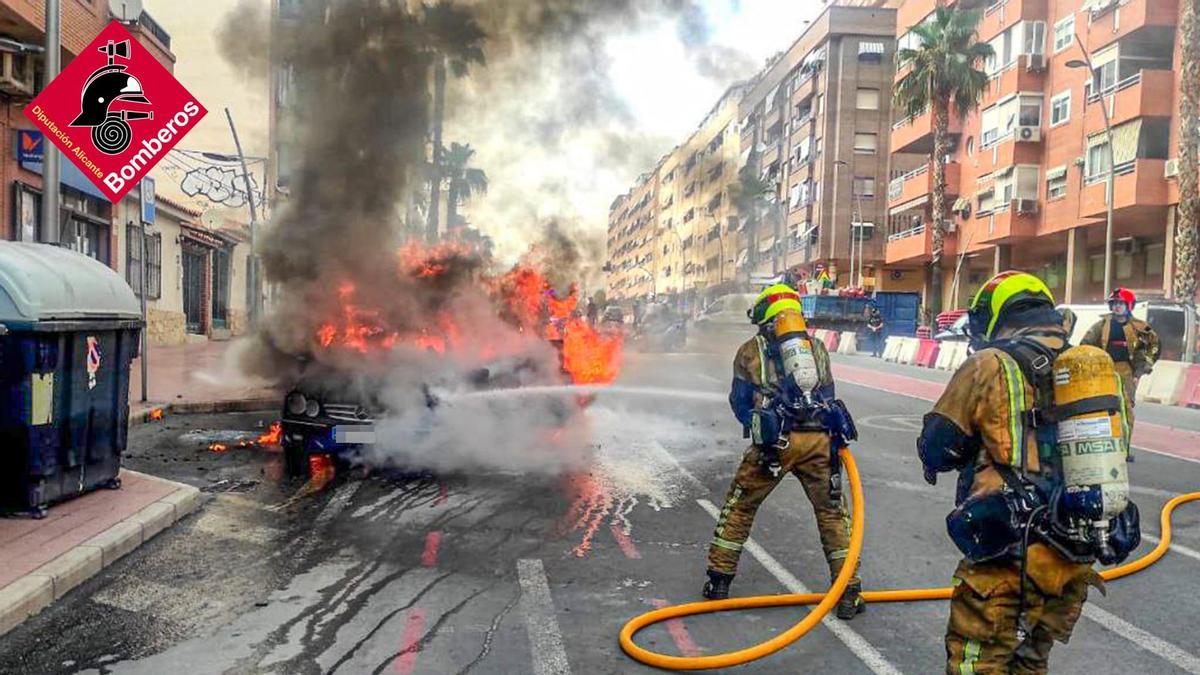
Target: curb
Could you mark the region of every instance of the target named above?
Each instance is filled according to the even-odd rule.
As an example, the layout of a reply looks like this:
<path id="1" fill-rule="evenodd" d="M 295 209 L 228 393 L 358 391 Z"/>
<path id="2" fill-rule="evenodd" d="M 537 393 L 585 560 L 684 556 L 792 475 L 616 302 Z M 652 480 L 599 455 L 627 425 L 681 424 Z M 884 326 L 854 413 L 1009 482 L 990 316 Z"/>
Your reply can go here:
<path id="1" fill-rule="evenodd" d="M 124 469 L 129 473 L 176 485 L 176 489 L 170 494 L 148 505 L 139 511 L 0 590 L 0 636 L 5 634 L 67 593 L 195 510 L 201 501 L 199 488 Z"/>
<path id="2" fill-rule="evenodd" d="M 165 414 L 187 415 L 192 414 L 213 414 L 237 412 L 254 412 L 277 411 L 282 408 L 282 397 L 260 397 L 258 398 L 195 402 L 182 402 L 172 403 L 138 412 L 131 412 L 129 420 L 129 426 L 138 426 L 153 421 L 152 414 L 157 410 Z"/>

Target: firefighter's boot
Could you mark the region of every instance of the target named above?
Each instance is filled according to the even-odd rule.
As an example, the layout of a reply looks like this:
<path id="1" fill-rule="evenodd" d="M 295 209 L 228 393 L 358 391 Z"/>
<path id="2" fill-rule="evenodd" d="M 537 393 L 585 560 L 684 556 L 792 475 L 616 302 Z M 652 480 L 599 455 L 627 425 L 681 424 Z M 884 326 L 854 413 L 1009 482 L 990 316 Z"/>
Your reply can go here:
<path id="1" fill-rule="evenodd" d="M 729 588 L 733 579 L 733 575 L 709 570 L 707 573 L 708 579 L 705 584 L 702 591 L 703 597 L 709 600 L 723 600 L 729 598 Z"/>
<path id="2" fill-rule="evenodd" d="M 841 620 L 847 621 L 851 620 L 866 610 L 866 603 L 860 598 L 861 590 L 861 583 L 856 582 L 847 586 L 847 587 L 836 607 L 836 615 Z"/>

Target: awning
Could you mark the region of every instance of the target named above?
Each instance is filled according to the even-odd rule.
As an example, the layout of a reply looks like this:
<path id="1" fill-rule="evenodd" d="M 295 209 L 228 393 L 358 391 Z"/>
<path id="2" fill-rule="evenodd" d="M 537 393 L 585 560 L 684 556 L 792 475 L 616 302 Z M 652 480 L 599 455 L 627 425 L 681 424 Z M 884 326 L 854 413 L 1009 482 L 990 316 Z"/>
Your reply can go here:
<path id="1" fill-rule="evenodd" d="M 1093 54 L 1091 58 L 1091 64 L 1094 69 L 1098 69 L 1105 65 L 1118 59 L 1119 53 L 1119 41 L 1106 48 L 1101 50 Z"/>
<path id="2" fill-rule="evenodd" d="M 791 190 L 789 206 L 793 209 L 797 208 L 800 204 L 801 198 L 801 192 L 802 184 L 797 184 L 792 186 Z"/>
<path id="3" fill-rule="evenodd" d="M 1067 167 L 1064 165 L 1056 167 L 1047 170 L 1046 175 L 1046 179 L 1047 181 L 1061 178 L 1067 174 Z"/>
<path id="4" fill-rule="evenodd" d="M 742 249 L 739 253 L 736 261 L 735 266 L 740 268 L 745 264 L 748 258 L 749 253 L 749 249 Z"/>
<path id="5" fill-rule="evenodd" d="M 883 55 L 884 51 L 884 43 L 880 42 L 859 42 L 859 55 L 870 54 Z"/>
<path id="6" fill-rule="evenodd" d="M 774 247 L 775 241 L 775 237 L 773 236 L 758 240 L 758 249 L 760 253 L 767 253 Z"/>
<path id="7" fill-rule="evenodd" d="M 930 196 L 926 194 L 904 203 L 890 209 L 889 213 L 893 215 L 917 208 L 928 203 Z"/>
<path id="8" fill-rule="evenodd" d="M 1112 128 L 1113 142 L 1113 160 L 1115 164 L 1119 165 L 1134 161 L 1137 157 L 1142 121 L 1141 117 Z"/>
<path id="9" fill-rule="evenodd" d="M 738 167 L 740 169 L 744 167 L 748 164 L 751 157 L 754 151 L 754 147 L 751 146 L 742 151 L 740 157 Z"/>
<path id="10" fill-rule="evenodd" d="M 72 162 L 60 156 L 59 167 L 61 185 L 69 187 L 105 202 L 110 202 L 109 198 Z M 44 172 L 42 162 L 25 161 L 18 163 L 20 167 L 40 175 Z"/>
<path id="11" fill-rule="evenodd" d="M 825 57 L 825 47 L 810 52 L 802 61 L 802 68 L 813 68 L 820 62 L 824 61 Z"/>
<path id="12" fill-rule="evenodd" d="M 955 212 L 961 212 L 967 209 L 970 203 L 968 198 L 964 197 L 960 197 L 955 201 L 951 210 Z"/>
<path id="13" fill-rule="evenodd" d="M 1012 165 L 998 169 L 993 172 L 993 177 L 997 179 L 1006 177 L 1012 173 L 1016 165 Z"/>

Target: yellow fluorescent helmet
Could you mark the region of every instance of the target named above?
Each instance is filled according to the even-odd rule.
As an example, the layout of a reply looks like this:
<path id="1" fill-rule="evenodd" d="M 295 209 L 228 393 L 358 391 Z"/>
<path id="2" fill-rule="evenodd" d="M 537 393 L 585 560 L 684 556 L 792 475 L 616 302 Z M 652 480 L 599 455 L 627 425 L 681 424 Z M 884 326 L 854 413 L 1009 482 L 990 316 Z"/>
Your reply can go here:
<path id="1" fill-rule="evenodd" d="M 761 325 L 770 320 L 781 312 L 787 310 L 793 310 L 797 312 L 802 312 L 800 296 L 793 288 L 785 284 L 774 284 L 764 289 L 758 296 L 754 304 L 748 313 L 749 317 L 754 324 Z"/>
<path id="2" fill-rule="evenodd" d="M 996 275 L 983 285 L 975 295 L 971 303 L 968 320 L 971 333 L 986 340 L 991 339 L 998 320 L 1006 309 L 1023 300 L 1042 299 L 1053 305 L 1055 301 L 1051 291 L 1042 280 L 1031 274 L 1018 271 L 1007 271 Z"/>

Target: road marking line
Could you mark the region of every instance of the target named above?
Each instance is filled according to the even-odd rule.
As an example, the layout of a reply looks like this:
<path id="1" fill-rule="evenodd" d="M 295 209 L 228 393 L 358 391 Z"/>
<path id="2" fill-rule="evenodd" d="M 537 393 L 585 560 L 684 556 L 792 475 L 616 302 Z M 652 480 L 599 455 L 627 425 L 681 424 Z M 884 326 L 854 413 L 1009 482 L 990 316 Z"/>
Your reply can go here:
<path id="1" fill-rule="evenodd" d="M 715 383 L 720 383 L 720 380 L 718 378 L 702 373 L 695 373 L 696 376 L 704 380 Z"/>
<path id="2" fill-rule="evenodd" d="M 1200 562 L 1200 552 L 1182 545 L 1173 543 L 1168 547 L 1172 551 L 1194 559 Z M 1154 535 L 1143 533 L 1140 535 L 1144 539 L 1157 545 L 1162 540 Z"/>
<path id="3" fill-rule="evenodd" d="M 1092 603 L 1085 603 L 1082 614 L 1110 631 L 1132 642 L 1139 647 L 1168 661 L 1189 673 L 1200 674 L 1200 658 L 1124 620 Z"/>
<path id="4" fill-rule="evenodd" d="M 531 657 L 535 675 L 568 675 L 571 671 L 565 651 L 542 559 L 522 559 L 517 562 L 518 579 L 521 590 L 520 603 L 525 619 L 531 651 Z"/>
<path id="5" fill-rule="evenodd" d="M 425 610 L 419 607 L 411 609 L 406 621 L 401 652 L 395 661 L 395 672 L 399 675 L 408 675 L 413 672 L 418 654 L 420 650 L 420 644 L 425 624 Z"/>
<path id="6" fill-rule="evenodd" d="M 640 552 L 628 534 L 617 524 L 613 523 L 610 526 L 613 536 L 625 556 L 630 559 L 641 559 Z"/>
<path id="7" fill-rule="evenodd" d="M 427 567 L 435 567 L 437 564 L 439 551 L 442 538 L 442 531 L 432 531 L 427 534 L 421 561 L 422 566 Z"/>
<path id="8" fill-rule="evenodd" d="M 857 632 L 831 615 L 826 615 L 821 622 L 875 674 L 899 675 L 901 671 L 889 662 L 879 651 Z M 812 592 L 754 540 L 747 539 L 743 547 L 778 580 L 789 592 L 800 594 Z M 697 503 L 715 519 L 719 519 L 720 512 L 712 502 L 706 499 L 698 499 Z"/>
<path id="9" fill-rule="evenodd" d="M 322 530 L 334 519 L 343 512 L 351 500 L 364 483 L 360 480 L 341 484 L 337 487 L 334 494 L 325 505 L 314 520 L 305 540 L 296 553 L 296 557 L 301 559 L 307 556 L 315 546 Z"/>
<path id="10" fill-rule="evenodd" d="M 702 653 L 695 643 L 681 618 L 673 618 L 664 622 L 666 627 L 681 655 L 688 657 L 698 656 Z M 651 603 L 657 608 L 662 608 L 671 604 L 664 599 L 652 599 Z"/>

